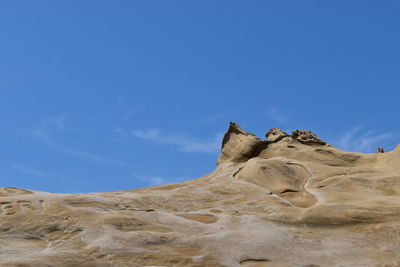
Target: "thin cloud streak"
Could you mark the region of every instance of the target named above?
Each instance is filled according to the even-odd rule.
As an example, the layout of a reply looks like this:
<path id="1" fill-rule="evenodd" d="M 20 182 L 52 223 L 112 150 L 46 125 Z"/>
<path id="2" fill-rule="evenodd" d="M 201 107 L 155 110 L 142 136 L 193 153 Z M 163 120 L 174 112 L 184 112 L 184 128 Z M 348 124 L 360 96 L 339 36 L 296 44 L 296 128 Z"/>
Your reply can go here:
<path id="1" fill-rule="evenodd" d="M 154 186 L 161 185 L 178 183 L 183 181 L 190 180 L 187 178 L 168 178 L 159 176 L 151 175 L 146 175 L 132 174 L 132 177 L 137 180 L 147 183 L 150 186 Z"/>
<path id="2" fill-rule="evenodd" d="M 200 140 L 183 133 L 179 134 L 168 134 L 159 129 L 138 129 L 130 131 L 134 137 L 145 140 L 148 140 L 160 143 L 178 146 L 180 151 L 184 152 L 193 153 L 197 152 L 208 153 L 217 153 L 220 149 L 220 145 L 222 141 L 223 134 L 221 133 L 217 134 L 215 138 L 209 141 Z"/>
<path id="3" fill-rule="evenodd" d="M 128 134 L 127 131 L 121 127 L 115 127 L 113 131 L 116 134 L 124 137 L 128 137 L 129 136 L 129 132 Z"/>
<path id="4" fill-rule="evenodd" d="M 142 107 L 137 107 L 137 108 L 129 110 L 121 115 L 121 117 L 123 120 L 127 120 L 132 118 L 136 115 L 140 113 L 140 112 L 144 110 L 144 108 Z"/>
<path id="5" fill-rule="evenodd" d="M 383 141 L 392 138 L 394 135 L 388 132 L 384 133 L 376 133 L 376 131 L 370 130 L 360 135 L 361 127 L 359 126 L 355 126 L 347 132 L 343 134 L 343 135 L 338 141 L 338 147 L 346 150 L 360 152 L 373 152 L 379 145 Z"/>
<path id="6" fill-rule="evenodd" d="M 281 112 L 277 106 L 274 106 L 269 109 L 267 114 L 268 118 L 283 125 L 287 125 L 289 123 L 289 119 Z"/>
<path id="7" fill-rule="evenodd" d="M 209 116 L 200 121 L 200 123 L 207 124 L 208 124 L 223 120 L 227 120 L 228 117 L 232 117 L 233 112 L 227 112 L 223 113 L 217 113 Z"/>
<path id="8" fill-rule="evenodd" d="M 59 116 L 54 118 L 50 118 L 43 120 L 42 125 L 43 127 L 52 126 L 53 126 L 59 129 L 63 129 L 65 127 L 67 119 L 68 119 L 68 114 L 64 114 L 66 113 L 59 115 Z"/>
<path id="9" fill-rule="evenodd" d="M 119 161 L 108 158 L 95 154 L 90 153 L 83 151 L 67 148 L 59 145 L 54 142 L 53 141 L 44 131 L 38 128 L 33 131 L 34 136 L 38 137 L 44 144 L 56 151 L 65 154 L 69 155 L 86 160 L 102 163 L 113 165 L 121 167 L 133 168 L 137 166 L 129 164 L 124 163 Z"/>
<path id="10" fill-rule="evenodd" d="M 65 182 L 71 183 L 71 182 L 75 183 L 86 184 L 93 184 L 89 182 L 89 181 L 78 178 L 62 175 L 50 173 L 40 170 L 29 168 L 19 165 L 13 165 L 12 168 L 13 169 L 18 172 L 24 175 L 36 177 L 41 178 L 50 179 L 52 183 L 56 182 L 60 182 L 67 183 Z"/>

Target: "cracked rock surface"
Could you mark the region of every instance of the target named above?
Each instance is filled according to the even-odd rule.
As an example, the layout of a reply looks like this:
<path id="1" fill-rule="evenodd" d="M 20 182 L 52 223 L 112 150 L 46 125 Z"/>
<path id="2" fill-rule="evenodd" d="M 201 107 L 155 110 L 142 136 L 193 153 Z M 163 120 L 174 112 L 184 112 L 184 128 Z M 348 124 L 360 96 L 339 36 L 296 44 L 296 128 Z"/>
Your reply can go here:
<path id="1" fill-rule="evenodd" d="M 56 194 L 16 188 L 0 188 L 0 266 L 177 266 L 199 267 L 284 266 L 400 266 L 400 146 L 391 152 L 370 154 L 346 152 L 327 144 L 313 133 L 303 130 L 298 130 L 289 135 L 278 129 L 272 129 L 267 136 L 268 140 L 262 140 L 232 122 L 225 136 L 216 170 L 212 173 L 200 178 L 181 183 L 115 192 L 78 194 Z"/>

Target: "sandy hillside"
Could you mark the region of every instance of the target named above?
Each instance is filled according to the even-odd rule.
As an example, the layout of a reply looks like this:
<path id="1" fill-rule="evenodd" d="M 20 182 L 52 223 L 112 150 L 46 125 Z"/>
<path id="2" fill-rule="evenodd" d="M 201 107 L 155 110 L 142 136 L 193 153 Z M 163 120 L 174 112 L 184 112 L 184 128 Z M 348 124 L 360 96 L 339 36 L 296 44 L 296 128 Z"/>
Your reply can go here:
<path id="1" fill-rule="evenodd" d="M 271 129 L 264 140 L 241 129 L 237 124 L 231 123 L 223 141 L 221 153 L 214 172 L 198 179 L 176 184 L 126 191 L 84 194 L 56 194 L 12 188 L 0 188 L 0 266 L 185 266 L 191 267 L 292 266 L 387 266 L 400 266 L 400 146 L 391 152 L 368 154 L 346 152 L 331 146 L 309 131 L 297 130 L 290 135 L 278 129 Z"/>

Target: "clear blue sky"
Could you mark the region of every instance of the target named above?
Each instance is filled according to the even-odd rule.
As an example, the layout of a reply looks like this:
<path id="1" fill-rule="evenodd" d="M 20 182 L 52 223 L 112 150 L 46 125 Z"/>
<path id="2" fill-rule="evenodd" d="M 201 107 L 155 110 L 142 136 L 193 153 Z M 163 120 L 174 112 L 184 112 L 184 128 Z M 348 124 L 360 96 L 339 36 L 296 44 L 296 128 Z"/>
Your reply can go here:
<path id="1" fill-rule="evenodd" d="M 231 120 L 261 137 L 273 126 L 289 131 L 309 128 L 331 144 L 350 151 L 375 152 L 377 145 L 391 151 L 400 140 L 399 106 L 400 98 L 400 5 L 398 1 L 297 1 L 82 1 L 26 1 L 10 0 L 0 2 L 0 186 L 10 186 L 54 192 L 90 192 L 129 189 L 199 177 L 213 170 L 219 151 L 220 139 Z"/>

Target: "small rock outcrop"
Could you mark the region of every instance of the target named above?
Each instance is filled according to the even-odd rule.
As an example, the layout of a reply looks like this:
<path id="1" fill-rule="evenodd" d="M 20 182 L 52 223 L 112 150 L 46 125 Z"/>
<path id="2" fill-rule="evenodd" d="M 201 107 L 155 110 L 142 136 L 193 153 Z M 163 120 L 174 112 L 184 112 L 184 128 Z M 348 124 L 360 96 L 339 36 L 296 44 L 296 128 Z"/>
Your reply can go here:
<path id="1" fill-rule="evenodd" d="M 285 132 L 282 130 L 278 128 L 272 128 L 266 133 L 266 137 L 269 142 L 277 142 L 284 138 L 285 137 L 289 137 L 289 135 Z"/>
<path id="2" fill-rule="evenodd" d="M 326 145 L 326 142 L 321 139 L 315 134 L 308 130 L 296 130 L 292 132 L 292 138 L 297 140 L 302 143 L 308 145 Z"/>
<path id="3" fill-rule="evenodd" d="M 253 134 L 244 130 L 235 122 L 231 122 L 227 131 L 224 136 L 221 149 L 221 154 L 217 160 L 217 165 L 223 162 L 244 162 L 257 155 L 269 145 L 267 144 L 276 143 L 286 138 L 291 138 L 292 141 L 299 142 L 306 145 L 326 145 L 326 143 L 315 134 L 307 130 L 296 130 L 292 132 L 292 136 L 288 134 L 281 129 L 277 128 L 271 128 L 266 134 L 267 140 L 262 140 Z"/>
<path id="4" fill-rule="evenodd" d="M 237 124 L 233 122 L 231 122 L 227 132 L 224 136 L 222 144 L 221 154 L 217 161 L 217 164 L 226 161 L 240 162 L 247 161 L 251 156 L 255 150 L 258 145 L 263 141 L 253 134 L 245 131 Z"/>

